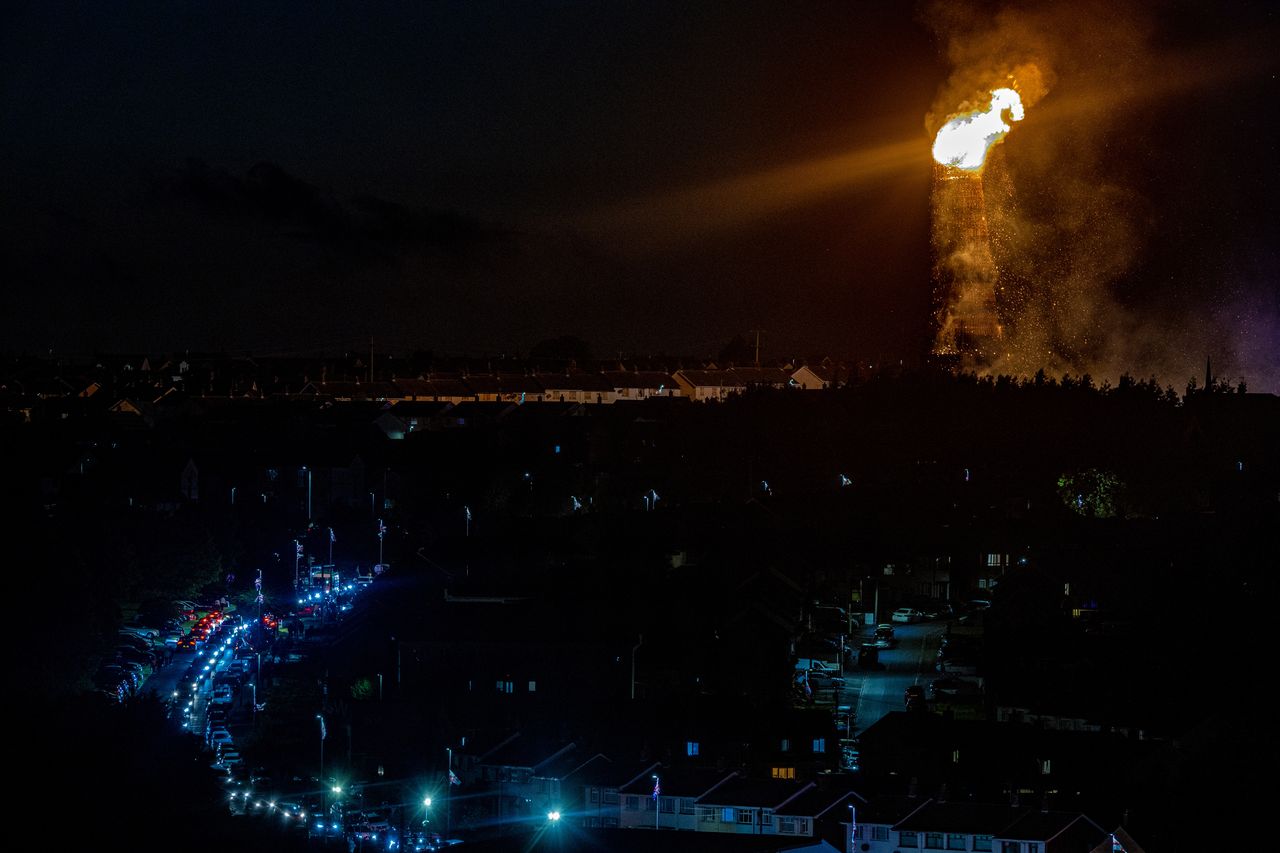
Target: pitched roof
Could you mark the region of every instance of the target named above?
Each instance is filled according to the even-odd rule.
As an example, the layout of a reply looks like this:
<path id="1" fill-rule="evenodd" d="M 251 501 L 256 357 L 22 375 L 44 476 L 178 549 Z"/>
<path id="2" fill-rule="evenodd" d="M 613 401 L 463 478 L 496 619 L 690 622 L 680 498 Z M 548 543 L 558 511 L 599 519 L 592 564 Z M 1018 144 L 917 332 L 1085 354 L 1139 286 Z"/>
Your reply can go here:
<path id="1" fill-rule="evenodd" d="M 803 792 L 776 810 L 776 814 L 787 816 L 802 816 L 818 818 L 835 811 L 829 816 L 838 819 L 848 819 L 849 812 L 846 806 L 851 804 L 858 808 L 866 801 L 855 792 L 847 790 L 824 790 L 813 788 Z"/>
<path id="2" fill-rule="evenodd" d="M 538 382 L 549 391 L 556 390 L 577 390 L 593 392 L 614 391 L 614 385 L 599 374 L 583 372 L 577 372 L 566 375 L 541 373 L 535 375 Z"/>
<path id="3" fill-rule="evenodd" d="M 931 801 L 910 814 L 894 826 L 894 830 L 917 832 L 948 832 L 970 834 L 996 835 L 1030 810 L 1025 807 L 1016 807 L 1006 804 L 997 804 L 962 802 L 943 802 Z"/>
<path id="4" fill-rule="evenodd" d="M 604 760 L 594 760 L 568 775 L 563 781 L 579 784 L 610 788 L 620 788 L 643 778 L 648 779 L 655 769 L 660 767 L 659 762 L 629 762 L 621 764 L 600 756 Z"/>
<path id="5" fill-rule="evenodd" d="M 493 748 L 478 759 L 479 764 L 492 766 L 523 767 L 538 770 L 574 748 L 572 743 L 565 744 L 517 735 Z"/>
<path id="6" fill-rule="evenodd" d="M 775 368 L 735 367 L 728 370 L 735 380 L 745 385 L 774 385 L 787 386 L 792 376 L 787 370 Z"/>
<path id="7" fill-rule="evenodd" d="M 798 795 L 815 785 L 811 782 L 805 783 L 779 779 L 744 779 L 739 777 L 729 780 L 697 799 L 697 804 L 712 805 L 756 807 L 777 809 Z"/>
<path id="8" fill-rule="evenodd" d="M 1105 831 L 1086 816 L 1078 812 L 1044 811 L 1032 810 L 1018 818 L 998 833 L 999 838 L 1013 840 L 1046 842 L 1066 834 L 1071 837 L 1079 836 L 1086 839 L 1086 843 L 1080 845 L 1075 849 L 1089 849 L 1107 835 Z"/>
<path id="9" fill-rule="evenodd" d="M 863 805 L 857 807 L 856 817 L 859 823 L 868 823 L 894 825 L 909 815 L 931 802 L 933 800 L 904 796 L 883 796 L 875 798 Z"/>
<path id="10" fill-rule="evenodd" d="M 655 771 L 660 777 L 662 793 L 667 796 L 690 797 L 700 797 L 737 776 L 736 771 L 720 771 L 711 769 L 674 767 Z M 619 790 L 624 794 L 651 794 L 653 786 L 651 776 L 646 775 L 632 781 Z"/>
<path id="11" fill-rule="evenodd" d="M 638 388 L 656 389 L 664 385 L 669 387 L 674 384 L 670 375 L 660 371 L 606 371 L 601 376 L 616 389 Z"/>
<path id="12" fill-rule="evenodd" d="M 729 371 L 725 370 L 681 370 L 674 374 L 675 378 L 684 380 L 693 386 L 702 387 L 724 387 L 741 388 L 745 387 L 742 382 Z"/>

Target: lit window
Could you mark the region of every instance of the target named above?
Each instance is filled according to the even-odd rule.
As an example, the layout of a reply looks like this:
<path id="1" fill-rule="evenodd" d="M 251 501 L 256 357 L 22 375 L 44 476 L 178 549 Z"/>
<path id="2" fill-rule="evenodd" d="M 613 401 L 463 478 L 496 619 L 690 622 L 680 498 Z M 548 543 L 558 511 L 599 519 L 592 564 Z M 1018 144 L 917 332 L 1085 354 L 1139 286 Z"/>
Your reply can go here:
<path id="1" fill-rule="evenodd" d="M 947 836 L 947 849 L 954 851 L 962 851 L 967 850 L 967 834 L 949 833 Z"/>
<path id="2" fill-rule="evenodd" d="M 699 756 L 699 742 L 689 741 L 686 744 L 686 748 L 687 756 Z"/>
<path id="3" fill-rule="evenodd" d="M 925 849 L 943 849 L 943 834 L 939 832 L 929 832 L 925 834 Z"/>
<path id="4" fill-rule="evenodd" d="M 780 751 L 785 753 L 790 751 L 790 739 L 781 739 Z"/>
<path id="5" fill-rule="evenodd" d="M 786 779 L 790 780 L 795 778 L 795 767 L 772 767 L 771 772 L 772 778 L 782 779 Z"/>
<path id="6" fill-rule="evenodd" d="M 729 806 L 721 809 L 721 823 L 733 823 L 734 821 L 735 810 Z"/>
<path id="7" fill-rule="evenodd" d="M 531 692 L 536 692 L 537 688 L 537 682 L 532 680 L 528 682 L 528 692 L 533 693 Z"/>
<path id="8" fill-rule="evenodd" d="M 992 850 L 992 836 L 988 835 L 974 835 L 973 851 L 982 851 L 986 853 Z"/>
<path id="9" fill-rule="evenodd" d="M 736 823 L 741 824 L 752 824 L 754 821 L 754 815 L 752 810 L 748 809 L 736 809 Z"/>
<path id="10" fill-rule="evenodd" d="M 916 832 L 899 832 L 899 847 L 912 848 L 916 848 L 919 846 Z"/>
<path id="11" fill-rule="evenodd" d="M 815 753 L 825 753 L 825 738 L 814 738 L 812 744 L 812 751 Z"/>

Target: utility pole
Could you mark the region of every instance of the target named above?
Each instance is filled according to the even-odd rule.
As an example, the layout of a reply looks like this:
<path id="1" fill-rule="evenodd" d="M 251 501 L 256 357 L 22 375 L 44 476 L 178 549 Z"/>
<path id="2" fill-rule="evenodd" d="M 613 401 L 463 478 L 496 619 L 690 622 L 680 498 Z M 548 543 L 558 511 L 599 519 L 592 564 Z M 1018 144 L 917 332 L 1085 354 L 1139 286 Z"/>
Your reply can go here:
<path id="1" fill-rule="evenodd" d="M 760 359 L 759 355 L 760 349 L 760 335 L 764 330 L 754 329 L 748 331 L 755 334 L 755 342 L 754 349 L 755 353 L 754 362 L 754 366 L 758 369 L 760 366 Z"/>
<path id="2" fill-rule="evenodd" d="M 635 700 L 635 656 L 636 652 L 643 644 L 643 635 L 641 634 L 638 639 L 638 643 L 631 648 L 631 667 L 630 690 L 630 696 L 631 700 Z"/>
<path id="3" fill-rule="evenodd" d="M 374 337 L 371 333 L 370 340 L 369 369 L 369 382 L 372 384 L 374 376 L 374 370 L 373 365 L 374 361 Z"/>

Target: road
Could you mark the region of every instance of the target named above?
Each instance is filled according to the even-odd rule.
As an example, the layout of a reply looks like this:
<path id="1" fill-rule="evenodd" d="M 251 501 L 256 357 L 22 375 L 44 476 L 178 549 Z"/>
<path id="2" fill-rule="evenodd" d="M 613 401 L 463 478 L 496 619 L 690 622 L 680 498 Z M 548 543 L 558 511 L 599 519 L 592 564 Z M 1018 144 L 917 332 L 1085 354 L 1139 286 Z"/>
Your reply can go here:
<path id="1" fill-rule="evenodd" d="M 897 648 L 880 650 L 879 661 L 886 666 L 884 670 L 869 671 L 850 669 L 846 676 L 860 682 L 856 707 L 854 730 L 858 734 L 891 711 L 905 710 L 904 693 L 908 685 L 917 684 L 926 687 L 936 675 L 934 665 L 941 638 L 946 630 L 946 621 L 911 624 L 895 624 L 895 634 L 899 642 Z M 864 630 L 868 636 L 874 630 L 870 626 Z"/>

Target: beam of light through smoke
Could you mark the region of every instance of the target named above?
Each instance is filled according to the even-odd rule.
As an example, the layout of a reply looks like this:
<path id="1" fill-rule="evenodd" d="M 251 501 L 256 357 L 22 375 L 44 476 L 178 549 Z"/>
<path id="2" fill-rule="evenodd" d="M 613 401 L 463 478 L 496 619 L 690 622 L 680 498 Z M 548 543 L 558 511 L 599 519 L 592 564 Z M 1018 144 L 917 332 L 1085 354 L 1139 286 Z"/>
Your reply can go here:
<path id="1" fill-rule="evenodd" d="M 770 215 L 817 201 L 861 185 L 919 169 L 927 164 L 927 148 L 921 139 L 909 139 L 788 165 L 679 190 L 642 197 L 590 211 L 565 223 L 575 230 L 590 236 L 627 240 L 631 249 L 660 250 L 719 232 L 751 225 Z"/>

